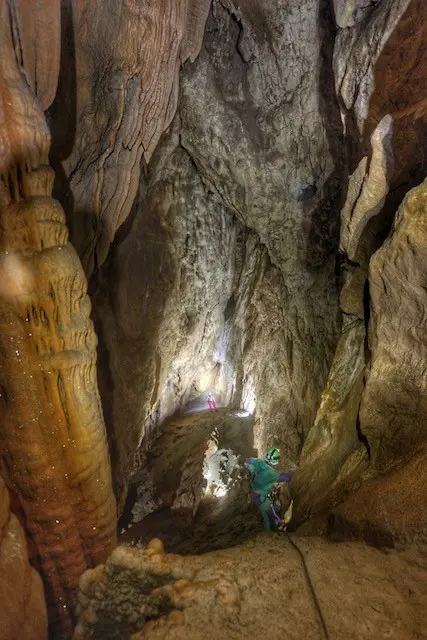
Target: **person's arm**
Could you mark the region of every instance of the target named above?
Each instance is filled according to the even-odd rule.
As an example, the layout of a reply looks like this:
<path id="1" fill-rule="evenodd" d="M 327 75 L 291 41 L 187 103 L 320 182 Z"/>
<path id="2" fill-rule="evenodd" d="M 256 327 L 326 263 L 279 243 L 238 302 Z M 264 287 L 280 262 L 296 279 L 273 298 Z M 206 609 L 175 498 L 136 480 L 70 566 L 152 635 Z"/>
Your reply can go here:
<path id="1" fill-rule="evenodd" d="M 280 473 L 277 482 L 281 483 L 288 482 L 289 482 L 292 477 L 294 473 L 294 470 L 292 469 L 288 472 L 286 472 Z"/>

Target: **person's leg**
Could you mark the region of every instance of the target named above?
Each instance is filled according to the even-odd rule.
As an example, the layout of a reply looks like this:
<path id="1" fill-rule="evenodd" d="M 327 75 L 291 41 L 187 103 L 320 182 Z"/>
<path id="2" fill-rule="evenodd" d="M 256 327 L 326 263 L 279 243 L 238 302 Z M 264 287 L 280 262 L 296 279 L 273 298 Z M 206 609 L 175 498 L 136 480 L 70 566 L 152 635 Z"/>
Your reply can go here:
<path id="1" fill-rule="evenodd" d="M 265 530 L 271 530 L 271 523 L 269 515 L 270 509 L 270 504 L 268 499 L 265 499 L 259 506 L 262 517 Z"/>
<path id="2" fill-rule="evenodd" d="M 280 514 L 280 503 L 270 502 L 270 509 L 269 513 L 271 522 L 272 524 L 272 528 L 276 528 L 280 525 L 281 521 Z"/>

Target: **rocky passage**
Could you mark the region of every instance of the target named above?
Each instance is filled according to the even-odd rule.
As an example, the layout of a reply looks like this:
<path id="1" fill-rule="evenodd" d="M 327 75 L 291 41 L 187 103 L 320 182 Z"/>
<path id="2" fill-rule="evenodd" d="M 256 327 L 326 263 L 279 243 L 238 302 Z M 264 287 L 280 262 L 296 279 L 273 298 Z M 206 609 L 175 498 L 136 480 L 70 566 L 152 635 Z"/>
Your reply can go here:
<path id="1" fill-rule="evenodd" d="M 120 543 L 141 546 L 154 536 L 160 536 L 167 551 L 175 553 L 199 553 L 235 545 L 263 528 L 258 509 L 249 501 L 249 475 L 244 465 L 245 458 L 256 454 L 253 445 L 253 417 L 240 410 L 220 409 L 216 412 L 201 411 L 167 420 L 162 429 L 163 433 L 156 438 L 141 462 L 141 470 L 132 478 L 127 506 L 119 527 L 123 526 L 120 537 Z"/>

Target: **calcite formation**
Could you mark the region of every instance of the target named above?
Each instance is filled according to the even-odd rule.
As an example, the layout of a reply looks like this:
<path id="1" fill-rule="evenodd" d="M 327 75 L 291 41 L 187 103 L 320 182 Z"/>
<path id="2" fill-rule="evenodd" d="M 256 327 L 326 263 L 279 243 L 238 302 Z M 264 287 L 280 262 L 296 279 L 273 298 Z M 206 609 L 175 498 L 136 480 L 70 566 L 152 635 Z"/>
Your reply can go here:
<path id="1" fill-rule="evenodd" d="M 219 640 L 240 639 L 252 634 L 262 636 L 266 634 L 266 626 L 274 625 L 275 633 L 293 640 L 304 638 L 315 640 L 325 637 L 313 600 L 300 555 L 287 538 L 262 534 L 241 546 L 200 556 L 184 556 L 165 554 L 160 540 L 152 540 L 144 550 L 137 550 L 118 547 L 106 564 L 84 574 L 80 582 L 79 607 L 79 620 L 73 640 L 109 640 L 129 638 L 133 640 L 159 640 L 169 638 L 197 640 L 206 637 L 207 630 Z M 413 551 L 399 553 L 393 550 L 387 554 L 359 543 L 331 544 L 320 538 L 292 537 L 305 558 L 312 585 L 321 609 L 327 634 L 332 638 L 339 637 L 355 640 L 384 636 L 384 629 L 390 638 L 422 638 L 426 621 L 425 609 L 422 605 L 426 595 L 425 574 L 425 558 Z"/>
<path id="2" fill-rule="evenodd" d="M 107 557 L 115 542 L 116 511 L 104 425 L 96 380 L 96 337 L 89 317 L 90 309 L 86 280 L 77 254 L 69 243 L 64 213 L 58 202 L 51 198 L 54 174 L 48 163 L 50 137 L 40 105 L 47 107 L 55 92 L 56 75 L 44 76 L 39 68 L 43 61 L 34 51 L 49 60 L 46 69 L 53 74 L 57 70 L 59 33 L 59 3 L 37 3 L 33 13 L 25 3 L 10 4 L 1 2 L 0 118 L 0 140 L 2 152 L 0 170 L 0 246 L 2 281 L 0 304 L 0 438 L 1 472 L 8 486 L 13 490 L 45 582 L 48 599 L 52 607 L 52 628 L 63 638 L 70 634 L 78 579 L 84 570 Z M 51 28 L 54 47 L 53 54 L 40 30 Z M 33 39 L 19 49 L 17 41 L 32 35 Z M 37 64 L 25 76 L 28 63 L 37 60 Z M 37 48 L 39 38 L 43 45 Z"/>
<path id="3" fill-rule="evenodd" d="M 0 478 L 0 623 L 0 640 L 47 640 L 47 614 L 42 581 L 38 573 L 31 566 L 28 559 L 27 544 L 24 531 L 16 516 L 11 512 L 10 505 L 9 493 L 2 479 Z"/>
<path id="4" fill-rule="evenodd" d="M 104 263 L 117 230 L 130 214 L 137 192 L 142 169 L 150 159 L 162 133 L 172 120 L 177 105 L 179 72 L 181 64 L 196 57 L 201 45 L 210 0 L 123 0 L 118 5 L 116 0 L 75 0 L 64 11 L 64 31 L 69 34 L 63 51 L 64 61 L 54 113 L 58 115 L 59 127 L 53 125 L 55 150 L 62 161 L 61 172 L 65 172 L 74 204 L 72 231 L 72 240 L 81 256 L 87 275 Z M 64 123 L 61 112 L 66 107 L 69 116 Z"/>

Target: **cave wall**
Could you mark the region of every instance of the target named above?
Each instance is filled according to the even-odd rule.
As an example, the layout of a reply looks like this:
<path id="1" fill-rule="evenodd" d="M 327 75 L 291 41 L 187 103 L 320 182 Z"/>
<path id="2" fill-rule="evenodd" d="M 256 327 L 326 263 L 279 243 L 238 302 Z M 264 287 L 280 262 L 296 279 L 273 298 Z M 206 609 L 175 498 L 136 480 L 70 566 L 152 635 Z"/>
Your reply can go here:
<path id="1" fill-rule="evenodd" d="M 284 2 L 216 0 L 211 3 L 161 4 L 158 8 L 126 2 L 112 17 L 116 37 L 109 43 L 105 13 L 78 1 L 63 16 L 63 41 L 59 89 L 48 119 L 53 133 L 52 161 L 56 169 L 56 191 L 65 207 L 72 237 L 89 276 L 97 332 L 100 337 L 100 386 L 115 466 L 115 484 L 121 496 L 139 457 L 135 455 L 167 417 L 202 392 L 215 388 L 222 402 L 241 405 L 256 413 L 255 440 L 261 452 L 271 444 L 282 447 L 284 465 L 300 465 L 293 484 L 299 518 L 337 501 L 382 468 L 375 451 L 381 429 L 370 414 L 371 377 L 382 359 L 377 327 L 382 325 L 370 260 L 389 234 L 396 211 L 406 193 L 425 179 L 425 71 L 423 47 L 426 10 L 421 0 Z M 158 19 L 162 8 L 171 20 Z M 65 112 L 69 129 L 60 126 Z M 409 444 L 403 457 L 414 451 Z M 135 37 L 143 30 L 146 40 Z"/>
<path id="2" fill-rule="evenodd" d="M 412 307 L 422 306 L 422 298 L 415 288 L 416 274 L 410 268 L 413 252 L 409 244 L 399 252 L 403 273 L 397 273 L 385 291 L 386 264 L 378 261 L 387 254 L 401 225 L 392 223 L 403 216 L 395 214 L 406 192 L 423 181 L 426 174 L 425 101 L 426 71 L 423 43 L 426 35 L 426 5 L 420 1 L 390 2 L 384 0 L 368 7 L 346 2 L 353 12 L 343 13 L 344 4 L 337 2 L 336 15 L 339 27 L 334 48 L 333 67 L 344 129 L 349 170 L 349 180 L 346 200 L 341 212 L 340 251 L 342 255 L 342 285 L 340 295 L 340 306 L 343 316 L 342 332 L 320 408 L 301 456 L 301 472 L 295 480 L 295 493 L 299 496 L 297 516 L 301 517 L 340 500 L 360 484 L 360 476 L 369 477 L 390 468 L 414 454 L 423 439 L 419 427 L 423 419 L 414 408 L 414 397 L 392 382 L 394 377 L 418 379 L 410 360 L 422 351 L 423 337 L 418 345 L 412 342 L 414 353 L 407 362 L 400 360 L 394 375 L 392 365 L 406 340 L 403 326 L 390 347 L 390 326 L 402 323 L 403 311 L 401 287 L 409 287 Z M 378 451 L 383 440 L 394 441 L 395 452 L 387 446 L 381 461 Z M 375 372 L 379 372 L 388 397 L 375 386 Z M 422 199 L 422 187 L 409 201 Z M 417 225 L 415 207 L 412 224 Z M 383 344 L 389 345 L 383 352 L 379 347 Z"/>
<path id="3" fill-rule="evenodd" d="M 328 67 L 333 59 L 328 29 L 333 27 L 332 15 L 309 2 L 292 5 L 280 0 L 263 9 L 256 3 L 243 3 L 240 10 L 231 3 L 216 2 L 211 5 L 200 56 L 181 70 L 177 114 L 140 178 L 138 192 L 129 215 L 117 233 L 108 258 L 90 281 L 96 325 L 101 341 L 101 389 L 113 449 L 117 454 L 116 482 L 123 487 L 133 467 L 132 457 L 141 442 L 164 418 L 200 392 L 216 388 L 223 402 L 239 403 L 256 412 L 256 441 L 261 450 L 273 444 L 283 447 L 284 464 L 295 464 L 313 421 L 336 343 L 338 328 L 338 294 L 336 272 L 339 212 L 342 196 L 343 164 L 339 158 L 341 122 Z M 82 232 L 78 216 L 99 217 L 86 189 L 73 187 L 84 174 L 91 147 L 86 146 L 79 162 L 72 155 L 64 164 L 75 204 L 70 228 Z M 104 102 L 110 127 L 114 132 L 114 150 L 123 146 L 123 132 L 113 124 L 115 103 Z M 105 215 L 101 225 L 115 230 L 128 213 L 124 212 L 110 225 Z M 86 232 L 81 256 L 89 271 L 85 256 L 91 242 Z M 95 151 L 98 158 L 105 139 L 98 134 Z M 134 134 L 140 145 L 141 131 Z M 81 77 L 77 72 L 78 96 Z"/>

